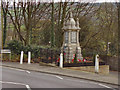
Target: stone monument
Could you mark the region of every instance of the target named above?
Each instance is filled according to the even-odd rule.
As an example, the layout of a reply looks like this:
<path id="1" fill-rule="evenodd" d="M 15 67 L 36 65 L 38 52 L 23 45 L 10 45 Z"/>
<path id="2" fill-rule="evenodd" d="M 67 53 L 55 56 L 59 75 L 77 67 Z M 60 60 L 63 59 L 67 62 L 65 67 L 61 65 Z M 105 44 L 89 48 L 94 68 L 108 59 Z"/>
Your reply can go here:
<path id="1" fill-rule="evenodd" d="M 81 52 L 81 48 L 79 42 L 79 33 L 80 29 L 79 24 L 79 20 L 77 19 L 76 23 L 72 15 L 72 14 L 71 10 L 69 13 L 69 17 L 64 23 L 62 30 L 64 31 L 64 35 L 63 44 L 61 48 L 61 51 L 64 52 L 64 57 L 65 61 L 64 59 L 65 62 L 70 62 L 68 63 L 72 62 L 72 58 L 73 60 L 75 53 L 77 57 L 77 61 L 78 59 L 83 60 L 83 58 Z"/>

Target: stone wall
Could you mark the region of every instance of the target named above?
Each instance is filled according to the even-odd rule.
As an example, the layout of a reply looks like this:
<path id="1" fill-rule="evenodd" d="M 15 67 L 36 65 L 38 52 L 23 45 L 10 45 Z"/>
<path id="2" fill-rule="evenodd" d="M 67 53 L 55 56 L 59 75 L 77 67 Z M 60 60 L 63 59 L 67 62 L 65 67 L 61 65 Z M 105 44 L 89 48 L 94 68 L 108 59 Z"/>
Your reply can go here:
<path id="1" fill-rule="evenodd" d="M 95 73 L 95 66 L 83 66 L 79 67 L 66 67 L 64 68 L 70 69 L 84 71 L 91 72 Z M 109 74 L 109 65 L 100 65 L 99 68 L 99 74 L 104 74 L 105 75 Z"/>
<path id="2" fill-rule="evenodd" d="M 105 61 L 108 66 L 109 64 L 110 70 L 118 71 L 118 57 L 105 56 L 101 56 L 100 58 Z"/>

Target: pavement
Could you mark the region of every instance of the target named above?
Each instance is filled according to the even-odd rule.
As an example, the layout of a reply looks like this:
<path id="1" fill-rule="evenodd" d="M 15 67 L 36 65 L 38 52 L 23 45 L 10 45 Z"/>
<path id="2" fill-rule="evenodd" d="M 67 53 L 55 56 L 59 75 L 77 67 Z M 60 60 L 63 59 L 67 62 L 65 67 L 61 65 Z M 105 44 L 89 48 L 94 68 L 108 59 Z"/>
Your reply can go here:
<path id="1" fill-rule="evenodd" d="M 109 75 L 105 75 L 88 72 L 75 70 L 74 70 L 62 68 L 51 66 L 47 65 L 49 66 L 43 65 L 39 65 L 38 63 L 34 63 L 28 64 L 27 63 L 19 64 L 19 62 L 0 62 L 0 64 L 1 66 L 14 68 L 26 70 L 40 72 L 50 74 L 65 76 L 70 77 L 81 79 L 88 80 L 96 82 L 104 83 L 114 85 L 120 86 L 120 83 L 118 83 L 118 75 L 119 75 L 117 71 L 110 71 L 110 74 Z"/>

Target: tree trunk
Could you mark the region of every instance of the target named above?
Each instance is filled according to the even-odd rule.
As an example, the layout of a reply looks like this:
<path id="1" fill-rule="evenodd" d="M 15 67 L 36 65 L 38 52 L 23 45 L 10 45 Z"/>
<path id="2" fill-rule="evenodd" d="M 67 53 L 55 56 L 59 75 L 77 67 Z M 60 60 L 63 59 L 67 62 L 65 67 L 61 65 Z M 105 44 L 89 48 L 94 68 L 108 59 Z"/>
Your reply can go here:
<path id="1" fill-rule="evenodd" d="M 50 4 L 52 4 L 52 8 L 51 19 L 52 24 L 51 33 L 51 47 L 54 47 L 54 43 L 55 45 L 54 41 L 55 37 L 54 36 L 54 3 L 54 2 Z"/>
<path id="2" fill-rule="evenodd" d="M 1 7 L 1 24 L 2 36 L 3 37 L 3 8 Z M 3 38 L 2 39 L 2 47 L 0 48 L 3 48 Z M 1 2 L 1 6 L 2 6 L 2 0 Z"/>
<path id="3" fill-rule="evenodd" d="M 6 36 L 7 32 L 6 27 L 7 29 L 7 14 L 4 9 L 3 7 L 3 12 L 4 22 L 3 35 L 3 48 L 5 46 Z"/>

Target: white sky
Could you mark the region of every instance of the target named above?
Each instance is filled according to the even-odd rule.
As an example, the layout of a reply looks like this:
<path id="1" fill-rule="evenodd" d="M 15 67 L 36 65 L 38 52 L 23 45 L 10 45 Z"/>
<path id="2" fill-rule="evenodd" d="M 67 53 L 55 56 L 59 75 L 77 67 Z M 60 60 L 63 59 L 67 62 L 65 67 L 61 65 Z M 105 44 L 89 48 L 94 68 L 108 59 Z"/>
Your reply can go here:
<path id="1" fill-rule="evenodd" d="M 29 0 L 31 1 L 35 2 L 33 1 L 42 2 L 48 2 L 52 1 L 57 2 L 63 1 L 63 2 L 67 1 L 72 2 L 94 2 L 98 3 L 105 2 L 120 2 L 120 0 Z M 2 1 L 7 1 L 11 2 L 16 1 L 16 2 L 20 1 L 24 1 L 24 2 L 28 0 L 4 0 Z M 1 3 L 1 0 L 0 1 Z"/>
<path id="2" fill-rule="evenodd" d="M 55 2 L 61 2 L 59 1 L 66 2 L 64 1 L 71 2 L 79 2 L 84 3 L 88 2 L 93 3 L 97 3 L 110 2 L 120 2 L 120 0 L 29 0 L 29 1 L 36 2 L 34 1 L 39 2 L 48 2 L 49 3 L 54 1 Z M 1 2 L 1 1 L 5 2 L 9 1 L 10 3 L 11 6 L 13 4 L 11 3 L 15 1 L 16 2 L 20 1 L 24 2 L 28 1 L 28 0 L 0 0 L 0 4 Z M 1 7 L 1 4 L 0 5 Z"/>
<path id="3" fill-rule="evenodd" d="M 97 2 L 120 2 L 120 0 L 97 0 Z"/>

